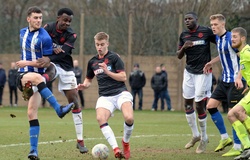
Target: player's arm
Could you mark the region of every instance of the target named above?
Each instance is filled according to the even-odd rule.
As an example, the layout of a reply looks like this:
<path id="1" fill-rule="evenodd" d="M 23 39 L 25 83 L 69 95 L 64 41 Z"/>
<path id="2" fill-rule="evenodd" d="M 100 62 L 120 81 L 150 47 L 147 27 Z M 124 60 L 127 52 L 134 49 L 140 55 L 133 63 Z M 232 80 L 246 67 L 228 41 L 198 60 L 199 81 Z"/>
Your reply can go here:
<path id="1" fill-rule="evenodd" d="M 40 68 L 44 68 L 40 66 L 37 62 L 38 61 L 31 61 L 21 60 L 16 62 L 17 67 L 22 68 L 28 66 L 29 66 Z"/>
<path id="2" fill-rule="evenodd" d="M 188 48 L 193 46 L 193 42 L 191 41 L 186 41 L 183 46 L 179 46 L 179 50 L 176 52 L 178 59 L 182 59 L 185 53 L 185 50 Z"/>
<path id="3" fill-rule="evenodd" d="M 242 89 L 244 86 L 242 82 L 242 75 L 240 71 L 240 69 L 238 73 L 238 74 L 235 80 L 235 87 L 238 89 Z M 241 67 L 240 66 L 240 68 L 241 68 Z"/>
<path id="4" fill-rule="evenodd" d="M 125 82 L 127 80 L 126 73 L 123 71 L 116 73 L 112 72 L 107 69 L 107 65 L 104 63 L 99 63 L 99 66 L 102 70 L 103 68 L 104 73 L 106 74 L 113 79 L 117 81 L 120 81 Z"/>
<path id="5" fill-rule="evenodd" d="M 212 68 L 212 65 L 220 61 L 220 57 L 218 56 L 214 58 L 209 62 L 207 63 L 206 64 L 203 69 L 203 73 L 208 74 L 206 73 L 210 73 L 210 69 Z"/>
<path id="6" fill-rule="evenodd" d="M 92 82 L 92 79 L 85 78 L 84 82 L 82 84 L 78 84 L 77 89 L 79 90 L 83 90 L 89 88 Z"/>

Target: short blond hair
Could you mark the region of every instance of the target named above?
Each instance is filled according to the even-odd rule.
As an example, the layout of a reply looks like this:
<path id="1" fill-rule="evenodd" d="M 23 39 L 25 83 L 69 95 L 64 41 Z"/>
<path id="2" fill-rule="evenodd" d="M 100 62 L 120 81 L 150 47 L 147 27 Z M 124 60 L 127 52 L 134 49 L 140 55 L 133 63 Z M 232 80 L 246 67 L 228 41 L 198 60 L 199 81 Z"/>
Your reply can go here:
<path id="1" fill-rule="evenodd" d="M 103 32 L 98 32 L 94 37 L 94 39 L 100 41 L 101 40 L 105 40 L 109 41 L 109 35 L 107 33 Z"/>
<path id="2" fill-rule="evenodd" d="M 215 14 L 210 16 L 210 20 L 213 20 L 218 19 L 220 21 L 224 21 L 225 23 L 226 19 L 222 14 Z"/>

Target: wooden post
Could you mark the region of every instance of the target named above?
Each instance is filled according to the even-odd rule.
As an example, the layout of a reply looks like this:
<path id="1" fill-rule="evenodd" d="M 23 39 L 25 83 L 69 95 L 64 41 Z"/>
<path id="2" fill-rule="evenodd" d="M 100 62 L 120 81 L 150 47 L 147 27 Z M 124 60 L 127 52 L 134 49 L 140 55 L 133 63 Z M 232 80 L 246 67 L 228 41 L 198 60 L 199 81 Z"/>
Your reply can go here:
<path id="1" fill-rule="evenodd" d="M 133 25 L 132 16 L 132 11 L 129 11 L 128 27 L 128 51 L 127 56 L 128 54 L 127 60 L 127 64 L 126 68 L 127 76 L 128 76 L 132 69 L 132 60 L 133 62 L 132 55 L 132 39 L 133 27 L 132 29 Z"/>
<path id="2" fill-rule="evenodd" d="M 178 73 L 178 99 L 177 97 L 178 102 L 176 108 L 178 110 L 183 110 L 184 108 L 184 99 L 182 93 L 182 88 L 183 74 L 185 63 L 185 58 L 183 57 L 180 61 L 178 67 L 179 72 Z M 179 24 L 178 35 L 180 35 L 182 33 L 183 29 L 183 15 L 181 12 L 179 15 Z M 178 46 L 179 41 L 178 39 L 177 46 Z"/>
<path id="3" fill-rule="evenodd" d="M 85 67 L 86 69 L 85 65 L 86 66 L 85 62 L 84 53 L 84 13 L 81 13 L 80 24 L 80 34 L 79 39 L 80 37 L 80 43 L 79 47 L 80 45 L 79 54 L 79 60 L 78 58 L 79 62 L 79 67 L 82 68 L 83 72 L 84 73 L 85 73 Z M 84 75 L 82 76 L 85 77 Z"/>

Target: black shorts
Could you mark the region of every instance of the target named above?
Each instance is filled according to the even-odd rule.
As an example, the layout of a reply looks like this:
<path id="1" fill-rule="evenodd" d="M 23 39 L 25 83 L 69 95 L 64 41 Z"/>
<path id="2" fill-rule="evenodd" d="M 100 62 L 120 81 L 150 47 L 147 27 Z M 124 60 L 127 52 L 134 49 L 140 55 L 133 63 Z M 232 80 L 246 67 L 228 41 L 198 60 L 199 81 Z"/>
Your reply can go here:
<path id="1" fill-rule="evenodd" d="M 18 88 L 21 92 L 23 92 L 23 88 L 21 80 L 23 76 L 24 75 L 28 72 L 21 73 L 23 72 L 18 72 L 17 75 L 16 83 Z"/>
<path id="2" fill-rule="evenodd" d="M 221 101 L 227 102 L 229 108 L 231 108 L 235 106 L 244 96 L 244 94 L 242 94 L 246 86 L 246 82 L 244 81 L 242 81 L 244 86 L 242 89 L 237 89 L 234 82 L 229 83 L 221 82 L 219 83 L 213 92 L 211 96 L 211 98 Z"/>

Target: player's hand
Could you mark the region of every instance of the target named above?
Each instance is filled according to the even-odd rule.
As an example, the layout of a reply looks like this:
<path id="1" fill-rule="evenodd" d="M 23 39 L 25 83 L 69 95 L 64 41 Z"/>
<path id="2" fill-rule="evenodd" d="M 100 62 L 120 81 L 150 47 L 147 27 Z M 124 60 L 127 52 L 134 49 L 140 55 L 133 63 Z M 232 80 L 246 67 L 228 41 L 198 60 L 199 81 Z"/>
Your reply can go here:
<path id="1" fill-rule="evenodd" d="M 191 41 L 186 41 L 183 46 L 185 50 L 186 49 L 189 48 L 193 46 L 193 42 Z"/>
<path id="2" fill-rule="evenodd" d="M 241 79 L 237 78 L 236 77 L 235 83 L 235 87 L 238 89 L 242 89 L 244 86 Z"/>
<path id="3" fill-rule="evenodd" d="M 64 53 L 65 52 L 62 48 L 58 47 L 57 48 L 53 48 L 53 52 L 56 54 L 58 54 L 62 52 Z"/>
<path id="4" fill-rule="evenodd" d="M 83 90 L 89 88 L 84 84 L 78 84 L 77 89 L 78 90 Z"/>
<path id="5" fill-rule="evenodd" d="M 210 73 L 212 71 L 210 71 L 212 67 L 212 64 L 208 62 L 204 67 L 203 69 L 203 73 L 206 74 Z"/>
<path id="6" fill-rule="evenodd" d="M 21 60 L 16 62 L 16 65 L 18 68 L 22 68 L 27 66 L 27 64 L 25 60 Z"/>
<path id="7" fill-rule="evenodd" d="M 242 95 L 246 94 L 249 90 L 249 87 L 248 86 L 243 90 Z"/>
<path id="8" fill-rule="evenodd" d="M 44 55 L 42 58 L 38 58 L 37 60 L 37 64 L 41 67 L 45 67 L 46 68 L 50 66 L 50 59 L 48 57 L 44 57 Z"/>
<path id="9" fill-rule="evenodd" d="M 104 63 L 100 63 L 98 64 L 100 69 L 103 69 L 104 73 L 107 73 L 108 69 L 107 70 L 107 65 L 103 62 Z"/>

